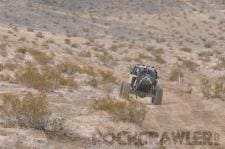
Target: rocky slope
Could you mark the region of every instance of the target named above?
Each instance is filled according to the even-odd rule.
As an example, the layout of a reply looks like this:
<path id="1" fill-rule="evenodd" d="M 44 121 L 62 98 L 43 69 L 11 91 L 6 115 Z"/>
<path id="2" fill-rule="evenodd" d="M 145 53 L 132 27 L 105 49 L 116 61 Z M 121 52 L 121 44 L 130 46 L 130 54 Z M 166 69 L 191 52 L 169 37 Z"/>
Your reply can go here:
<path id="1" fill-rule="evenodd" d="M 224 102 L 225 59 L 225 6 L 223 0 L 201 0 L 197 1 L 191 0 L 157 0 L 153 1 L 137 0 L 114 1 L 104 0 L 87 1 L 77 0 L 66 0 L 62 1 L 56 0 L 0 0 L 0 85 L 1 99 L 7 93 L 16 94 L 22 96 L 27 92 L 37 93 L 44 85 L 49 102 L 48 108 L 52 113 L 43 127 L 45 131 L 27 127 L 11 126 L 1 116 L 0 141 L 0 148 L 75 148 L 88 148 L 93 134 L 126 131 L 132 132 L 151 131 L 156 131 L 160 133 L 179 130 L 186 131 L 212 131 L 220 134 L 219 145 L 213 146 L 181 146 L 187 148 L 224 148 L 225 128 L 224 124 L 225 120 Z M 147 106 L 145 119 L 141 125 L 133 123 L 112 120 L 111 115 L 104 111 L 96 111 L 92 106 L 94 100 L 109 95 L 117 99 L 121 80 L 128 80 L 130 68 L 137 63 L 154 65 L 158 70 L 160 77 L 159 83 L 164 89 L 163 104 L 159 106 L 151 105 L 148 99 L 138 99 Z M 42 84 L 34 84 L 25 78 L 17 77 L 30 66 L 45 70 L 55 69 L 50 76 L 59 72 L 58 76 L 64 82 L 54 78 L 53 84 L 49 87 Z M 154 148 L 180 148 L 180 146 L 162 146 L 150 146 Z M 105 148 L 114 147 L 106 144 Z"/>

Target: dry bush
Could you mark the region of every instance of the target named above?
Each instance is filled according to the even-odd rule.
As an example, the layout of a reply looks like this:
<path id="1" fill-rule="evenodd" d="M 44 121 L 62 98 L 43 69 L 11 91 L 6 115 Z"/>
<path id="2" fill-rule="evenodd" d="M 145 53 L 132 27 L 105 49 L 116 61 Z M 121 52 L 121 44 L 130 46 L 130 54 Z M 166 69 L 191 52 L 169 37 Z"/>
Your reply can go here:
<path id="1" fill-rule="evenodd" d="M 214 41 L 207 41 L 204 46 L 206 47 L 204 48 L 212 48 L 214 44 Z"/>
<path id="2" fill-rule="evenodd" d="M 161 64 L 165 63 L 165 61 L 162 57 L 162 55 L 164 52 L 165 51 L 161 48 L 157 49 L 156 49 L 150 53 L 152 53 L 152 54 L 155 58 L 154 59 L 157 63 Z"/>
<path id="3" fill-rule="evenodd" d="M 209 51 L 204 51 L 199 53 L 198 54 L 199 58 L 204 61 L 210 61 L 210 57 L 213 56 L 213 52 Z"/>
<path id="4" fill-rule="evenodd" d="M 184 47 L 186 48 L 182 48 L 179 50 L 190 53 L 191 51 L 192 53 L 192 49 L 190 48 Z"/>
<path id="5" fill-rule="evenodd" d="M 154 51 L 155 49 L 156 48 L 152 46 L 148 46 L 144 49 L 146 49 L 146 51 Z"/>
<path id="6" fill-rule="evenodd" d="M 70 61 L 66 61 L 62 63 L 57 65 L 57 70 L 58 68 L 59 72 L 69 74 L 67 75 L 71 75 L 70 76 L 75 74 L 76 73 L 89 74 L 87 75 L 93 76 L 97 76 L 97 73 L 92 66 L 84 66 L 82 67 Z"/>
<path id="7" fill-rule="evenodd" d="M 7 61 L 6 63 L 5 61 L 4 68 L 5 69 L 12 71 L 14 70 L 18 67 L 18 63 L 17 65 L 16 63 L 11 61 Z"/>
<path id="8" fill-rule="evenodd" d="M 146 59 L 151 60 L 154 59 L 150 56 L 146 54 L 141 53 L 138 55 L 138 59 Z"/>
<path id="9" fill-rule="evenodd" d="M 71 43 L 70 39 L 64 39 L 65 44 L 70 45 L 71 45 Z"/>
<path id="10" fill-rule="evenodd" d="M 82 67 L 80 73 L 84 73 L 89 75 L 95 77 L 98 75 L 94 68 L 95 67 L 89 66 L 84 66 L 86 67 Z"/>
<path id="11" fill-rule="evenodd" d="M 19 47 L 16 51 L 16 52 L 24 54 L 27 52 L 27 48 L 23 47 Z"/>
<path id="12" fill-rule="evenodd" d="M 198 64 L 193 62 L 189 60 L 185 60 L 180 58 L 177 59 L 182 62 L 182 67 L 184 67 L 193 72 L 194 71 L 196 71 L 199 66 Z"/>
<path id="13" fill-rule="evenodd" d="M 81 68 L 76 64 L 70 61 L 64 61 L 64 62 L 57 65 L 57 69 L 62 73 L 67 73 L 65 74 L 71 75 L 75 74 L 77 72 L 81 72 Z"/>
<path id="14" fill-rule="evenodd" d="M 88 84 L 92 86 L 93 87 L 98 87 L 98 84 L 99 80 L 97 80 L 97 79 L 93 77 L 94 78 L 91 78 L 88 82 Z"/>
<path id="15" fill-rule="evenodd" d="M 27 41 L 28 40 L 24 37 L 22 37 L 18 39 L 18 41 L 23 42 Z"/>
<path id="16" fill-rule="evenodd" d="M 112 83 L 116 83 L 117 85 L 117 79 L 116 78 L 113 74 L 113 72 L 109 71 L 100 70 L 98 71 L 102 79 L 101 81 L 105 83 L 110 82 Z"/>
<path id="17" fill-rule="evenodd" d="M 38 32 L 36 35 L 36 37 L 40 38 L 44 38 L 44 34 L 43 36 L 42 32 Z"/>
<path id="18" fill-rule="evenodd" d="M 73 48 L 78 48 L 80 46 L 78 44 L 74 43 L 70 46 Z"/>
<path id="19" fill-rule="evenodd" d="M 51 62 L 52 61 L 52 57 L 41 51 L 34 49 L 29 49 L 28 51 L 37 62 L 42 65 L 45 65 Z"/>
<path id="20" fill-rule="evenodd" d="M 221 57 L 219 63 L 214 67 L 215 69 L 220 70 L 225 69 L 225 58 Z"/>
<path id="21" fill-rule="evenodd" d="M 162 57 L 161 55 L 155 55 L 155 61 L 160 64 L 164 64 L 165 62 L 165 61 Z"/>
<path id="22" fill-rule="evenodd" d="M 6 75 L 0 74 L 0 81 L 8 81 L 12 78 L 8 75 Z"/>
<path id="23" fill-rule="evenodd" d="M 4 66 L 1 62 L 0 64 L 0 71 L 3 71 L 4 67 Z"/>
<path id="24" fill-rule="evenodd" d="M 29 27 L 26 29 L 28 32 L 34 32 L 34 29 Z"/>
<path id="25" fill-rule="evenodd" d="M 107 112 L 111 114 L 113 117 L 113 119 L 119 121 L 119 120 L 127 122 L 138 123 L 138 124 L 142 123 L 145 117 L 146 111 L 146 106 L 143 104 L 139 102 L 133 100 L 129 101 L 120 101 L 110 97 L 110 96 L 103 98 L 95 101 L 93 105 L 94 109 L 98 110 L 102 110 Z"/>
<path id="26" fill-rule="evenodd" d="M 204 78 L 202 79 L 201 80 L 201 86 L 202 92 L 204 95 L 204 96 L 209 98 L 211 97 L 215 97 L 220 98 L 224 93 L 225 95 L 225 86 L 223 82 L 221 82 L 223 81 L 219 79 L 215 80 L 211 80 Z"/>
<path id="27" fill-rule="evenodd" d="M 79 51 L 79 56 L 84 57 L 91 57 L 91 52 L 87 51 L 81 51 L 80 53 Z"/>
<path id="28" fill-rule="evenodd" d="M 46 43 L 54 44 L 55 43 L 54 39 L 50 39 L 46 40 Z"/>
<path id="29" fill-rule="evenodd" d="M 104 53 L 102 54 L 97 55 L 97 56 L 102 63 L 107 66 L 110 66 L 118 64 L 117 63 L 111 54 L 106 51 L 102 50 L 103 51 L 100 51 Z"/>
<path id="30" fill-rule="evenodd" d="M 44 127 L 44 122 L 47 117 L 48 119 L 48 117 L 50 113 L 48 109 L 48 100 L 46 95 L 42 93 L 35 95 L 31 93 L 27 93 L 24 97 L 20 98 L 18 95 L 8 94 L 4 94 L 2 100 L 3 102 L 0 108 L 1 112 L 2 115 L 5 121 L 5 125 L 8 127 L 12 126 L 16 126 L 29 127 L 39 129 L 43 129 Z"/>
<path id="31" fill-rule="evenodd" d="M 17 80 L 26 85 L 29 87 L 31 87 L 39 90 L 46 91 L 52 90 L 60 87 L 60 85 L 65 86 L 76 88 L 78 87 L 78 83 L 76 81 L 69 77 L 65 77 L 58 71 L 53 68 L 47 67 L 44 68 L 40 70 L 35 67 L 31 65 L 29 65 L 18 75 L 17 76 Z"/>
<path id="32" fill-rule="evenodd" d="M 169 80 L 172 81 L 178 81 L 179 79 L 179 77 L 184 77 L 183 72 L 179 69 L 173 69 L 170 74 L 169 76 Z"/>

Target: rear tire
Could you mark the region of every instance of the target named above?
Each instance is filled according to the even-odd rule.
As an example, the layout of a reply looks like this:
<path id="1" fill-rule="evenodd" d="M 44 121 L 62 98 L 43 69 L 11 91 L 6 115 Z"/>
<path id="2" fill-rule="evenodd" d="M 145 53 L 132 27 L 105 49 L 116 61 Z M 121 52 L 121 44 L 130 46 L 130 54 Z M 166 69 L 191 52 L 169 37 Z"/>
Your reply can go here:
<path id="1" fill-rule="evenodd" d="M 155 105 L 161 105 L 162 103 L 163 91 L 159 86 L 158 88 L 157 86 L 155 95 L 156 96 L 152 97 L 152 104 Z"/>
<path id="2" fill-rule="evenodd" d="M 122 98 L 129 99 L 130 87 L 130 83 L 124 82 L 121 83 L 120 94 L 119 93 L 120 98 Z"/>

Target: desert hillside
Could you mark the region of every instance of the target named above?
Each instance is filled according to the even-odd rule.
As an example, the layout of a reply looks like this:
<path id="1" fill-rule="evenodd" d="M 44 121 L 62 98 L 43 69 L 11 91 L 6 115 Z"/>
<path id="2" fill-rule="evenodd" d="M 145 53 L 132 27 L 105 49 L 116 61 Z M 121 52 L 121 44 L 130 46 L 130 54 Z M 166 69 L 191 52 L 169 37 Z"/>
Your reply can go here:
<path id="1" fill-rule="evenodd" d="M 0 149 L 13 149 L 24 148 L 51 149 L 62 148 L 66 149 L 81 148 L 100 148 L 93 144 L 93 136 L 97 136 L 100 140 L 105 139 L 101 145 L 102 148 L 151 148 L 155 149 L 196 148 L 221 149 L 225 148 L 225 4 L 225 0 L 112 0 L 0 0 Z M 152 105 L 149 98 L 137 98 L 131 95 L 128 100 L 119 98 L 120 85 L 122 81 L 129 81 L 130 71 L 135 64 L 143 64 L 155 66 L 159 75 L 159 84 L 164 90 L 162 105 Z M 212 137 L 217 144 L 196 144 L 176 145 L 171 142 L 154 139 L 153 145 L 132 144 L 131 146 L 119 145 L 117 141 L 113 145 L 109 143 L 113 138 L 109 134 L 117 134 L 125 131 L 131 134 L 149 131 L 155 131 L 161 134 L 165 132 L 182 131 L 192 132 L 205 131 L 209 133 L 208 137 Z M 209 136 L 216 133 L 219 137 Z M 127 137 L 123 141 L 127 143 Z"/>

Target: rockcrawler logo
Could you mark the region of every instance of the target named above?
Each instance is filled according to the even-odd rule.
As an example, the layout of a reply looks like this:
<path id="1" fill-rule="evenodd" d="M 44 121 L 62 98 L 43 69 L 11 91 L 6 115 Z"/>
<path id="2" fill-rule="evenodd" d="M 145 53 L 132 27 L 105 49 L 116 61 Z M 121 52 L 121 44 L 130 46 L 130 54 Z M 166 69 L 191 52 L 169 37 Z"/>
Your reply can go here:
<path id="1" fill-rule="evenodd" d="M 218 133 L 205 130 L 201 131 L 175 131 L 159 133 L 154 131 L 133 132 L 126 131 L 122 131 L 116 134 L 112 133 L 103 134 L 99 133 L 98 134 L 93 136 L 92 139 L 92 145 L 102 145 L 100 144 L 112 145 L 116 144 L 123 145 L 135 145 L 139 146 L 146 145 L 219 145 L 220 136 Z"/>

